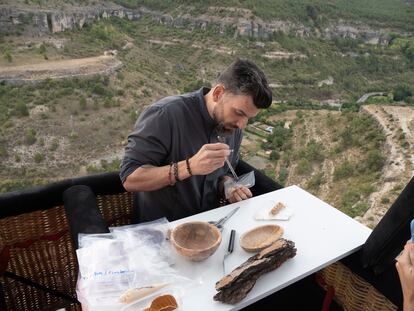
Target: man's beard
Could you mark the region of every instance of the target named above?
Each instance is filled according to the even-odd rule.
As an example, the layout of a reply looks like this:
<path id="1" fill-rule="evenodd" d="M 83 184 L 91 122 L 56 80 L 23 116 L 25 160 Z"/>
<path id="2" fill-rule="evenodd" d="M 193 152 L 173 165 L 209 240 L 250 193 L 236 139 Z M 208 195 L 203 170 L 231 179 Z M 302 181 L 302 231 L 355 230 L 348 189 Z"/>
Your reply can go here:
<path id="1" fill-rule="evenodd" d="M 230 136 L 234 133 L 234 128 L 228 128 L 226 127 L 224 122 L 223 122 L 222 118 L 224 114 L 224 107 L 222 102 L 219 102 L 218 104 L 213 111 L 213 118 L 216 123 L 216 124 L 215 128 L 219 137 L 225 137 Z"/>
<path id="2" fill-rule="evenodd" d="M 230 129 L 226 128 L 223 122 L 219 122 L 216 126 L 216 130 L 219 137 L 226 137 L 231 136 L 234 132 L 235 129 L 233 128 Z"/>

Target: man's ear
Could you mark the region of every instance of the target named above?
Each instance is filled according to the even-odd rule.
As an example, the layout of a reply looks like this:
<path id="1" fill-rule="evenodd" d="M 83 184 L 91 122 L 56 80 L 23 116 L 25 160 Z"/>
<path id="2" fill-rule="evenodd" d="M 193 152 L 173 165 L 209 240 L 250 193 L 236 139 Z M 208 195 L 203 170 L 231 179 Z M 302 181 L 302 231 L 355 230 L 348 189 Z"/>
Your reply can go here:
<path id="1" fill-rule="evenodd" d="M 223 96 L 225 89 L 223 84 L 218 84 L 214 87 L 213 92 L 213 99 L 215 102 L 219 101 L 219 99 Z"/>

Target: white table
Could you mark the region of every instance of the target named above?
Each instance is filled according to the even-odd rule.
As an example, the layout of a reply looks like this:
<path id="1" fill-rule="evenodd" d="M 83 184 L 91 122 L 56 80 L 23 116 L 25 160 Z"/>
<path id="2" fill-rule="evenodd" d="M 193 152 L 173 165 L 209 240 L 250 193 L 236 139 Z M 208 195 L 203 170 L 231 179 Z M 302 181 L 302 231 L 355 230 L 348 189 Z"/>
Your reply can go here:
<path id="1" fill-rule="evenodd" d="M 180 310 L 238 310 L 251 304 L 337 261 L 358 250 L 365 242 L 371 232 L 369 228 L 363 225 L 297 186 L 291 186 L 286 188 L 252 198 L 243 202 L 237 203 L 179 220 L 171 223 L 172 226 L 192 220 L 217 220 L 225 215 L 236 206 L 240 206 L 238 212 L 226 222 L 221 245 L 211 257 L 204 261 L 196 263 L 179 258 L 175 267 L 180 273 L 193 279 L 196 285 L 191 287 L 185 294 Z M 265 225 L 271 223 L 277 224 L 283 227 L 284 231 L 283 237 L 294 242 L 298 252 L 295 257 L 287 261 L 277 269 L 264 275 L 257 280 L 256 284 L 246 298 L 236 305 L 230 305 L 214 301 L 213 297 L 216 293 L 215 284 L 222 276 L 222 259 L 227 250 L 228 242 L 231 229 L 237 230 L 234 252 L 226 260 L 226 268 L 227 274 L 254 254 L 243 251 L 239 245 L 239 237 L 246 231 L 260 225 Z M 275 203 L 280 201 L 293 210 L 293 216 L 287 221 L 258 221 L 254 219 L 255 212 L 264 206 L 272 207 Z"/>

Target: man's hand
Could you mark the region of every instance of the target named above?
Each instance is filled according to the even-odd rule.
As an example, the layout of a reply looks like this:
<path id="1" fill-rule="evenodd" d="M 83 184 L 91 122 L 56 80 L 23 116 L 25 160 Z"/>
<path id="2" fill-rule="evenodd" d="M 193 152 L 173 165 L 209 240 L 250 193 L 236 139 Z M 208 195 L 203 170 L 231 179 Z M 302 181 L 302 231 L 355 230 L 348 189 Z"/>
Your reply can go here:
<path id="1" fill-rule="evenodd" d="M 236 186 L 232 188 L 229 191 L 228 201 L 231 203 L 240 202 L 240 201 L 245 200 L 252 197 L 252 195 L 251 191 L 247 188 L 243 186 Z"/>
<path id="2" fill-rule="evenodd" d="M 212 144 L 207 144 L 203 145 L 197 153 L 189 160 L 193 176 L 194 175 L 206 175 L 214 171 L 219 168 L 223 167 L 225 159 L 230 155 L 229 145 L 222 143 L 214 143 Z"/>
<path id="3" fill-rule="evenodd" d="M 410 311 L 414 310 L 414 247 L 413 243 L 409 240 L 406 244 L 402 253 L 397 260 L 396 266 L 400 280 L 404 298 L 404 311 Z"/>

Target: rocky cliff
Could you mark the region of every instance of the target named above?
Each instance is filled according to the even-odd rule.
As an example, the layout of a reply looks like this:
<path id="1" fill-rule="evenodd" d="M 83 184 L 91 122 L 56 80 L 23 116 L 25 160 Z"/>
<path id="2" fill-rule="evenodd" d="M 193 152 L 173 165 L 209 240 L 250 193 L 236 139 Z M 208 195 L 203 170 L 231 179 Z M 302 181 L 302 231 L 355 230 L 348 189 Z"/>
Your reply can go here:
<path id="1" fill-rule="evenodd" d="M 390 39 L 389 34 L 390 30 L 384 30 L 374 29 L 364 24 L 342 21 L 332 22 L 322 29 L 311 28 L 299 23 L 280 20 L 264 21 L 256 17 L 219 17 L 207 14 L 196 17 L 185 14 L 173 17 L 172 15 L 149 10 L 144 8 L 137 10 L 131 10 L 114 5 L 109 7 L 98 6 L 94 7 L 73 8 L 61 10 L 53 9 L 38 10 L 7 7 L 7 6 L 0 7 L 0 34 L 14 34 L 22 33 L 39 36 L 62 31 L 69 29 L 80 28 L 99 19 L 114 16 L 136 20 L 145 14 L 150 15 L 155 20 L 167 26 L 193 29 L 198 28 L 205 30 L 212 29 L 220 33 L 234 34 L 234 36 L 246 36 L 256 38 L 268 38 L 278 32 L 289 33 L 302 37 L 316 36 L 330 39 L 335 37 L 359 39 L 371 44 L 387 44 Z"/>
<path id="2" fill-rule="evenodd" d="M 93 22 L 102 18 L 107 18 L 113 16 L 135 20 L 139 19 L 141 13 L 132 11 L 124 8 L 115 6 L 111 7 L 91 7 L 60 10 L 49 9 L 43 10 L 24 9 L 7 7 L 4 6 L 0 8 L 0 34 L 26 34 L 34 36 L 41 36 L 70 29 L 81 28 L 85 25 Z"/>

